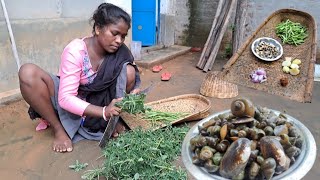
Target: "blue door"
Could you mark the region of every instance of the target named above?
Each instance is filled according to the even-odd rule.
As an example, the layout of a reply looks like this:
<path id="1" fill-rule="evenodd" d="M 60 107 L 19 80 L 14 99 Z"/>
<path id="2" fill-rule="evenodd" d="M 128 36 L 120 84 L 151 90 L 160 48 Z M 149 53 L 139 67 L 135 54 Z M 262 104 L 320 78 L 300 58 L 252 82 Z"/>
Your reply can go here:
<path id="1" fill-rule="evenodd" d="M 132 35 L 133 41 L 140 41 L 142 42 L 142 46 L 151 46 L 156 44 L 156 1 L 158 0 L 132 0 Z"/>

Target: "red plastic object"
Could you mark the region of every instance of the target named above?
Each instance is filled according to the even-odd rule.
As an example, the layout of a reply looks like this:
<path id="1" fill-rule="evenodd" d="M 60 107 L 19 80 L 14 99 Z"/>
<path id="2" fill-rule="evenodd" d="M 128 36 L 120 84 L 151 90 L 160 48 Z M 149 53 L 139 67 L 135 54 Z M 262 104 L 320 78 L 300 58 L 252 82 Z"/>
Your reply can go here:
<path id="1" fill-rule="evenodd" d="M 200 52 L 201 50 L 201 48 L 199 47 L 193 47 L 189 50 L 192 52 Z"/>
<path id="2" fill-rule="evenodd" d="M 43 119 L 40 119 L 40 121 L 36 128 L 36 131 L 38 131 L 46 129 L 50 126 L 49 122 Z"/>
<path id="3" fill-rule="evenodd" d="M 166 81 L 170 80 L 172 75 L 170 74 L 172 73 L 166 72 L 161 74 L 161 79 L 162 81 Z"/>
<path id="4" fill-rule="evenodd" d="M 155 65 L 154 67 L 153 65 L 152 71 L 155 72 L 159 72 L 164 68 L 160 65 Z"/>

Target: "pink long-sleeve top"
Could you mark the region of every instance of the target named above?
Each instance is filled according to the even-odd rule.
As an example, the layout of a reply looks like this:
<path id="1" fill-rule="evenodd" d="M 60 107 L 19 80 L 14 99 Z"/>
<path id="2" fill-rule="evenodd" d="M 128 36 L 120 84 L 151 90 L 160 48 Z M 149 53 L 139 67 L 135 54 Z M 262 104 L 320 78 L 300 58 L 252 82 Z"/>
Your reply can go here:
<path id="1" fill-rule="evenodd" d="M 84 39 L 75 39 L 68 44 L 65 48 L 61 56 L 61 61 L 58 75 L 60 76 L 60 82 L 58 96 L 58 102 L 60 107 L 74 114 L 82 116 L 86 108 L 90 103 L 86 102 L 78 97 L 77 98 L 79 85 L 84 85 L 92 83 L 93 79 L 96 77 L 97 73 L 92 70 L 92 66 L 89 59 L 88 52 Z"/>

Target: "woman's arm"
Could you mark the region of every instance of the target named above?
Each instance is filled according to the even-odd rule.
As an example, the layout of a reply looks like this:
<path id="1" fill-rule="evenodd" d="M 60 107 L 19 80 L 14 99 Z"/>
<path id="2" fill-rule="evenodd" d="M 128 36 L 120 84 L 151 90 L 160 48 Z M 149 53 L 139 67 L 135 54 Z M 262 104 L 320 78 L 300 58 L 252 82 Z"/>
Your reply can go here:
<path id="1" fill-rule="evenodd" d="M 78 89 L 80 84 L 80 80 L 82 69 L 82 60 L 83 56 L 81 54 L 81 46 L 76 44 L 75 42 L 71 42 L 64 50 L 61 57 L 60 70 L 59 68 L 60 82 L 58 96 L 58 100 L 60 107 L 72 113 L 82 116 L 85 110 L 90 103 L 87 102 L 77 97 L 78 93 Z"/>

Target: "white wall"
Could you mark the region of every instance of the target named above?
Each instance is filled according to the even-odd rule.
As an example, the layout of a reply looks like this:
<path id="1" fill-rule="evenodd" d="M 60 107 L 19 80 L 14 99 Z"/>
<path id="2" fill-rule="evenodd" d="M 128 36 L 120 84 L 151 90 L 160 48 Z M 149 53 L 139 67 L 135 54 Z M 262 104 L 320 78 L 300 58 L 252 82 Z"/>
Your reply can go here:
<path id="1" fill-rule="evenodd" d="M 160 0 L 160 13 L 162 14 L 171 15 L 175 15 L 175 9 L 176 11 L 175 3 L 176 5 L 176 0 Z"/>
<path id="2" fill-rule="evenodd" d="M 174 45 L 175 22 L 176 6 L 175 8 L 176 0 L 160 0 L 160 27 L 159 37 L 158 37 L 160 45 L 169 46 Z"/>
<path id="3" fill-rule="evenodd" d="M 73 18 L 83 18 L 88 19 L 92 14 L 99 4 L 105 1 L 103 0 L 76 0 L 78 1 L 72 0 L 5 0 L 5 3 L 10 20 L 24 20 L 43 19 L 64 18 L 62 17 Z M 0 21 L 4 20 L 3 10 L 0 4 Z"/>
<path id="4" fill-rule="evenodd" d="M 125 10 L 128 14 L 132 15 L 132 1 L 130 0 L 105 0 L 105 2 L 110 3 L 111 3 L 120 7 Z"/>

